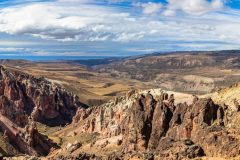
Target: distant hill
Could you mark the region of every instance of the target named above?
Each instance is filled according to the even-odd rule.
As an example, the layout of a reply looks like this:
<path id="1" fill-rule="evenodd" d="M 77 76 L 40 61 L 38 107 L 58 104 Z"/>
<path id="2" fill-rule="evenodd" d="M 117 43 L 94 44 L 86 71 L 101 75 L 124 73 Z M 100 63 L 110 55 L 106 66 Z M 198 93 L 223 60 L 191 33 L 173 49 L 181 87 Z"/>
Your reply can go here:
<path id="1" fill-rule="evenodd" d="M 123 59 L 124 58 L 120 58 L 121 57 L 117 58 L 112 58 L 96 59 L 87 59 L 79 60 L 69 61 L 72 62 L 78 63 L 87 67 L 92 67 L 98 65 L 103 65 L 119 61 Z"/>
<path id="2" fill-rule="evenodd" d="M 121 60 L 110 62 L 112 63 L 95 66 L 94 69 L 99 72 L 106 72 L 110 73 L 114 77 L 124 78 L 131 79 L 135 79 L 141 81 L 153 83 L 160 87 L 167 89 L 175 89 L 178 91 L 205 93 L 209 92 L 217 87 L 221 87 L 230 85 L 237 82 L 240 77 L 240 50 L 227 50 L 225 51 L 209 51 L 179 52 L 157 53 L 135 57 L 126 58 Z"/>

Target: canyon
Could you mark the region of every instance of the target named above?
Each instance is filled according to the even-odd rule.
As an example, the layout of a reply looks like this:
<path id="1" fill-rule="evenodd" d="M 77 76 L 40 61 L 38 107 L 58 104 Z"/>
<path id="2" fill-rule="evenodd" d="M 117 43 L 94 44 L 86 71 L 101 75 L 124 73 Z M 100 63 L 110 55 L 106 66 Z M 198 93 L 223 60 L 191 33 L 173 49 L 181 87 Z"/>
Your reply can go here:
<path id="1" fill-rule="evenodd" d="M 240 132 L 239 128 L 240 118 L 240 86 L 237 75 L 232 79 L 239 69 L 237 56 L 234 52 L 226 58 L 226 54 L 203 53 L 202 60 L 198 58 L 200 53 L 187 53 L 184 57 L 178 53 L 174 55 L 153 55 L 128 59 L 118 59 L 103 61 L 94 60 L 91 66 L 83 66 L 82 62 L 65 61 L 59 62 L 40 62 L 1 60 L 0 74 L 0 152 L 5 159 L 94 159 L 127 159 L 132 160 L 189 159 L 235 159 L 240 158 Z M 137 73 L 136 68 L 149 69 L 148 74 L 158 75 L 155 71 L 170 73 L 184 71 L 176 77 L 184 78 L 184 83 L 191 86 L 194 79 L 195 90 L 184 90 L 184 86 L 172 90 L 161 85 L 172 80 L 162 77 L 162 82 L 155 82 L 149 79 L 144 80 L 121 75 L 127 73 L 120 71 L 123 66 L 127 68 L 130 67 L 132 73 Z M 210 90 L 195 92 L 196 86 L 204 88 L 203 84 L 214 84 Z M 114 69 L 119 70 L 119 76 L 113 75 L 111 71 L 103 69 L 114 65 L 120 66 Z M 168 58 L 168 66 L 154 67 L 156 62 L 160 66 L 163 60 Z M 215 83 L 224 73 L 224 83 Z M 210 76 L 216 69 L 225 71 L 214 75 Z M 152 61 L 152 67 L 146 68 L 149 64 L 143 64 Z M 145 78 L 152 77 L 142 72 Z M 146 60 L 153 58 L 160 61 Z M 224 63 L 232 58 L 231 63 Z M 60 62 L 63 67 L 56 67 Z M 177 82 L 181 79 L 171 79 Z"/>
<path id="2" fill-rule="evenodd" d="M 39 133 L 36 127 L 36 122 L 40 122 L 45 123 L 51 126 L 58 125 L 63 125 L 67 123 L 71 122 L 73 116 L 78 107 L 80 107 L 80 103 L 77 97 L 72 94 L 67 92 L 60 88 L 52 86 L 43 78 L 38 78 L 32 77 L 26 74 L 20 74 L 16 72 L 10 72 L 1 65 L 0 70 L 1 74 L 0 75 L 1 80 L 0 91 L 0 126 L 2 131 L 7 139 L 16 147 L 19 152 L 37 156 L 43 155 L 47 155 L 51 149 L 58 148 L 58 146 L 44 135 Z"/>

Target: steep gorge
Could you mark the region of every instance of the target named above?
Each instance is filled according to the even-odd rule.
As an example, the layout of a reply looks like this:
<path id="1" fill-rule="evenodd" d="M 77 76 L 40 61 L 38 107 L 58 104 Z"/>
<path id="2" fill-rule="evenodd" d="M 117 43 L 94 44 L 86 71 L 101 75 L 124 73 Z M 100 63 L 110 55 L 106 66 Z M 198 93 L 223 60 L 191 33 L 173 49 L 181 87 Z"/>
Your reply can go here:
<path id="1" fill-rule="evenodd" d="M 24 73 L 7 70 L 2 66 L 0 66 L 0 126 L 1 130 L 4 134 L 4 136 L 20 153 L 24 153 L 37 156 L 42 155 L 47 155 L 52 149 L 56 149 L 59 147 L 46 136 L 38 132 L 36 125 L 36 122 L 44 123 L 50 126 L 55 126 L 64 125 L 71 122 L 72 118 L 75 114 L 77 109 L 82 106 L 80 102 L 79 103 L 78 97 L 68 92 L 63 89 L 53 85 L 49 82 L 43 78 L 36 78 Z"/>

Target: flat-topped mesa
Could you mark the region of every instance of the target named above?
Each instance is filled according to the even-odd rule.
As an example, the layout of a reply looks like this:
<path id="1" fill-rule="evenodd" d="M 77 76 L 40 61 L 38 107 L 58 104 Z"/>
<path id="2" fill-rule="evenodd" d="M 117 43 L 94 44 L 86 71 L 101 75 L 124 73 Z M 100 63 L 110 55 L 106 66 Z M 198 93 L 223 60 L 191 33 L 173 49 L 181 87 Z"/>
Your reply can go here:
<path id="1" fill-rule="evenodd" d="M 71 122 L 73 116 L 75 115 L 77 108 L 81 107 L 81 103 L 79 102 L 79 98 L 75 95 L 66 91 L 62 88 L 58 87 L 54 85 L 50 82 L 43 78 L 36 78 L 27 74 L 22 73 L 18 72 L 11 72 L 7 70 L 2 66 L 0 66 L 0 112 L 7 117 L 20 126 L 23 127 L 28 123 L 26 119 L 31 116 L 33 120 L 54 126 L 55 125 L 64 125 Z"/>
<path id="2" fill-rule="evenodd" d="M 229 134 L 225 125 L 227 124 L 225 110 L 220 106 L 215 104 L 211 98 L 200 99 L 195 96 L 193 102 L 190 104 L 184 103 L 174 104 L 175 98 L 173 94 L 162 93 L 157 98 L 149 92 L 142 94 L 137 94 L 135 91 L 124 97 L 119 98 L 117 102 L 111 102 L 107 103 L 103 106 L 86 109 L 80 109 L 74 118 L 74 123 L 82 122 L 80 128 L 75 132 L 79 131 L 91 133 L 99 133 L 102 138 L 110 139 L 114 137 L 119 139 L 122 143 L 123 153 L 127 154 L 133 151 L 144 153 L 155 153 L 155 158 L 168 158 L 179 159 L 200 157 L 205 155 L 209 156 L 232 157 L 238 156 L 240 152 L 240 143 L 238 139 Z"/>

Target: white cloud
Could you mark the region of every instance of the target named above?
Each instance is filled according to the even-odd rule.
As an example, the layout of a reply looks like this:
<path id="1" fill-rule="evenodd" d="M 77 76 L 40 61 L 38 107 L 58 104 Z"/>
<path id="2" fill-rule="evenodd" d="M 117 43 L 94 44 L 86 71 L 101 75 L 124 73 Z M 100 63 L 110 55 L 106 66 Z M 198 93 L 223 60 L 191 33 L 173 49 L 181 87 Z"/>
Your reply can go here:
<path id="1" fill-rule="evenodd" d="M 151 49 L 147 48 L 148 49 L 135 48 L 128 48 L 126 49 L 125 50 L 125 51 L 130 52 L 137 52 L 150 53 L 158 51 L 159 50 L 153 49 L 149 48 Z"/>
<path id="2" fill-rule="evenodd" d="M 9 47 L 5 48 L 0 48 L 0 52 L 14 52 L 23 51 L 26 49 L 22 48 L 12 48 Z"/>
<path id="3" fill-rule="evenodd" d="M 128 27 L 123 25 L 120 26 L 123 28 L 118 28 L 119 24 L 133 24 L 134 18 L 130 17 L 128 13 L 119 13 L 112 9 L 101 6 L 91 5 L 87 5 L 67 6 L 60 3 L 49 3 L 45 4 L 35 4 L 24 6 L 19 6 L 15 7 L 7 8 L 0 10 L 0 31 L 10 34 L 16 34 L 31 35 L 35 37 L 39 37 L 48 39 L 52 39 L 62 41 L 86 41 L 95 39 L 98 40 L 106 40 L 109 38 L 114 39 L 118 39 L 117 35 L 124 33 L 129 34 L 126 31 Z M 133 31 L 132 29 L 131 35 Z"/>
<path id="4" fill-rule="evenodd" d="M 164 11 L 163 14 L 165 16 L 175 16 L 176 13 L 175 10 L 168 9 Z"/>
<path id="5" fill-rule="evenodd" d="M 19 41 L 7 40 L 0 40 L 0 46 L 25 46 L 36 45 L 36 43 L 35 42 L 25 41 L 21 40 L 23 41 Z"/>
<path id="6" fill-rule="evenodd" d="M 135 6 L 140 7 L 143 9 L 143 13 L 146 14 L 151 14 L 158 13 L 162 7 L 162 4 L 160 3 L 155 3 L 151 2 L 145 3 L 138 2 L 140 3 L 136 3 Z"/>
<path id="7" fill-rule="evenodd" d="M 213 0 L 209 2 L 210 1 L 204 0 L 180 0 L 168 0 L 168 5 L 167 7 L 169 11 L 174 11 L 179 10 L 191 15 L 200 15 L 213 11 L 219 10 L 223 8 L 224 6 L 224 2 L 221 0 Z"/>
<path id="8" fill-rule="evenodd" d="M 97 56 L 96 53 L 92 53 L 80 52 L 55 52 L 40 50 L 36 50 L 38 51 L 35 51 L 29 54 L 29 55 L 40 56 L 52 56 L 50 55 L 59 56 Z"/>
<path id="9" fill-rule="evenodd" d="M 147 46 L 158 42 L 165 41 L 171 43 L 173 46 L 180 42 L 194 42 L 199 43 L 204 41 L 210 43 L 215 42 L 240 44 L 240 32 L 238 32 L 240 25 L 240 13 L 229 9 L 220 13 L 215 11 L 224 8 L 222 0 L 215 0 L 210 2 L 206 0 L 169 0 L 167 7 L 157 3 L 138 3 L 138 6 L 142 8 L 144 14 L 132 15 L 130 10 L 113 7 L 110 5 L 99 5 L 95 3 L 90 4 L 85 0 L 71 0 L 71 3 L 67 3 L 67 0 L 59 0 L 58 2 L 38 3 L 8 7 L 0 10 L 0 32 L 16 35 L 24 35 L 64 42 L 69 41 L 83 42 L 82 41 L 91 43 L 96 41 L 120 42 L 124 44 L 128 44 L 134 42 L 139 42 Z M 204 44 L 199 45 L 191 44 L 192 48 L 198 46 L 202 47 Z M 208 47 L 215 47 L 218 45 L 211 45 Z M 184 47 L 191 46 L 189 45 L 181 45 Z M 147 14 L 153 14 L 156 16 L 150 16 Z M 187 14 L 178 14 L 182 12 Z M 163 47 L 159 45 L 156 47 Z M 45 53 L 43 50 L 41 53 Z"/>
<path id="10" fill-rule="evenodd" d="M 140 39 L 144 37 L 145 33 L 140 31 L 141 32 L 135 33 L 123 33 L 119 34 L 115 40 L 116 41 L 124 42 L 128 42 L 132 40 L 135 41 Z"/>
<path id="11" fill-rule="evenodd" d="M 211 5 L 213 9 L 218 9 L 216 10 L 223 8 L 224 6 L 224 2 L 221 0 L 213 0 L 211 4 Z"/>

